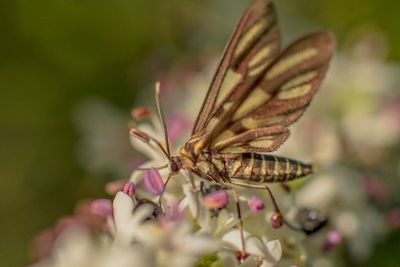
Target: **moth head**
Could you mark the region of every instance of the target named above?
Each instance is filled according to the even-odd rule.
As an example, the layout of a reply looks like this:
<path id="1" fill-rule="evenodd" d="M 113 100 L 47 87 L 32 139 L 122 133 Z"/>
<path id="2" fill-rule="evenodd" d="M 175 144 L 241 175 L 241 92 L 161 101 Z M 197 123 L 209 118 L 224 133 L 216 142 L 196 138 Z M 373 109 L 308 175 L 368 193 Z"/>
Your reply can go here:
<path id="1" fill-rule="evenodd" d="M 180 157 L 171 157 L 169 161 L 169 167 L 171 174 L 175 174 L 179 173 L 179 172 L 182 168 L 182 163 Z"/>

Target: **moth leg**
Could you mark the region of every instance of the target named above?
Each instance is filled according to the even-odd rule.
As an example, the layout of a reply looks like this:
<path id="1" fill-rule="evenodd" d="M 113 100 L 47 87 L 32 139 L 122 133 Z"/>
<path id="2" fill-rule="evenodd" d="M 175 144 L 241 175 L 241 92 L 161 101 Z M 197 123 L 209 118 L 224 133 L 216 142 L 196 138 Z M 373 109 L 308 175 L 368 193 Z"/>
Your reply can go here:
<path id="1" fill-rule="evenodd" d="M 188 171 L 188 175 L 192 188 L 193 192 L 195 193 L 196 201 L 196 208 L 195 221 L 197 221 L 199 219 L 200 209 L 199 194 L 198 196 L 199 191 L 196 187 L 195 182 L 191 173 L 189 172 Z M 204 186 L 203 182 L 201 182 L 200 187 L 202 187 Z M 201 191 L 201 188 L 200 189 Z"/>
<path id="2" fill-rule="evenodd" d="M 280 185 L 283 190 L 287 193 L 290 193 L 292 191 L 290 187 L 287 183 L 283 182 L 281 182 Z"/>
<path id="3" fill-rule="evenodd" d="M 247 188 L 256 189 L 266 189 L 269 195 L 272 202 L 275 213 L 277 217 L 280 217 L 281 222 L 290 228 L 294 230 L 300 231 L 304 232 L 304 231 L 301 227 L 297 227 L 288 222 L 283 214 L 280 209 L 270 188 L 264 184 L 250 183 L 237 179 L 231 179 L 231 183 L 235 185 Z"/>
<path id="4" fill-rule="evenodd" d="M 274 197 L 272 192 L 268 186 L 264 186 L 265 189 L 267 189 L 267 191 L 271 199 L 275 213 L 277 217 L 280 218 L 281 222 L 290 228 L 294 230 L 298 230 L 302 231 L 303 230 L 291 224 L 286 220 L 281 211 Z"/>
<path id="5" fill-rule="evenodd" d="M 245 249 L 245 245 L 244 234 L 243 223 L 240 206 L 240 202 L 237 191 L 233 189 L 231 189 L 233 194 L 234 200 L 235 200 L 238 218 L 240 234 L 241 244 L 242 249 L 241 252 L 241 262 L 244 258 L 245 259 L 246 254 Z"/>
<path id="6" fill-rule="evenodd" d="M 268 186 L 265 186 L 265 190 L 266 188 L 267 190 L 272 202 L 274 210 L 276 213 L 281 215 L 282 216 L 283 216 L 278 205 L 277 204 L 277 203 L 272 193 L 272 192 Z"/>
<path id="7" fill-rule="evenodd" d="M 196 222 L 199 218 L 200 214 L 200 204 L 199 195 L 199 190 L 196 185 L 193 175 L 195 173 L 194 170 L 190 169 L 188 170 L 182 170 L 182 172 L 181 172 L 186 179 L 190 182 L 191 188 L 191 192 L 193 192 L 195 196 L 196 200 L 196 210 L 194 218 Z"/>
<path id="8" fill-rule="evenodd" d="M 271 191 L 268 186 L 265 186 L 268 192 L 273 204 L 276 215 L 280 217 L 282 223 L 293 230 L 302 232 L 308 235 L 315 233 L 326 225 L 328 220 L 324 217 L 320 217 L 317 211 L 312 209 L 302 208 L 299 213 L 303 216 L 298 216 L 298 222 L 301 226 L 294 225 L 285 219 L 279 208 Z"/>
<path id="9" fill-rule="evenodd" d="M 168 163 L 157 167 L 152 167 L 144 168 L 138 167 L 137 170 L 146 171 L 146 170 L 155 169 L 160 170 L 168 167 Z"/>
<path id="10" fill-rule="evenodd" d="M 162 205 L 162 198 L 164 193 L 166 189 L 166 187 L 172 176 L 171 172 L 169 175 L 168 173 L 168 176 L 165 182 L 163 187 L 164 189 L 163 191 L 159 196 L 158 202 L 161 209 L 163 213 L 165 212 L 164 207 Z"/>

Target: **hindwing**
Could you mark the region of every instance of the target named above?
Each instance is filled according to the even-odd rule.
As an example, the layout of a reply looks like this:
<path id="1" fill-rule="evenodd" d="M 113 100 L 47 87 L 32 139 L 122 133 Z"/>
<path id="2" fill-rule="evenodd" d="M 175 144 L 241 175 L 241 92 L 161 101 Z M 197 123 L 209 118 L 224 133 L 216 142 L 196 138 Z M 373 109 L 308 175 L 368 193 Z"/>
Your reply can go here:
<path id="1" fill-rule="evenodd" d="M 247 92 L 234 94 L 228 99 L 225 105 L 232 105 L 232 109 L 214 114 L 226 122 L 225 126 L 220 124 L 209 135 L 211 147 L 217 151 L 242 153 L 247 152 L 270 152 L 275 150 L 285 141 L 289 134 L 287 127 L 298 119 L 310 103 L 315 93 L 318 89 L 325 75 L 334 47 L 334 41 L 331 35 L 325 32 L 320 32 L 302 38 L 291 45 L 281 53 L 275 61 Z M 257 133 L 253 139 L 247 139 L 245 143 L 239 136 L 248 136 L 249 133 Z M 274 129 L 271 132 L 265 129 Z"/>

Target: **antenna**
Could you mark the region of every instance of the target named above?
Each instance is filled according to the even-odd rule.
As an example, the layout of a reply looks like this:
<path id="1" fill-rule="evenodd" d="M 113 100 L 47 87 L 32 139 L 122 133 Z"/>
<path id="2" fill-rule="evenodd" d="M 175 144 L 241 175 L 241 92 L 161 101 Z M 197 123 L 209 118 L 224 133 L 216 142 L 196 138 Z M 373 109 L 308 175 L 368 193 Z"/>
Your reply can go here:
<path id="1" fill-rule="evenodd" d="M 167 127 L 166 127 L 164 115 L 162 107 L 160 101 L 160 83 L 158 80 L 155 85 L 155 95 L 158 112 L 160 119 L 164 132 L 166 148 L 166 153 L 169 159 L 170 159 L 171 156 L 170 149 L 169 139 Z"/>
<path id="2" fill-rule="evenodd" d="M 156 144 L 167 157 L 169 160 L 170 158 L 170 154 L 165 150 L 163 146 L 157 139 L 146 133 L 136 128 L 131 128 L 129 134 L 130 132 L 130 135 L 140 140 L 145 143 L 150 144 L 151 144 L 150 141 L 152 141 L 156 143 Z"/>

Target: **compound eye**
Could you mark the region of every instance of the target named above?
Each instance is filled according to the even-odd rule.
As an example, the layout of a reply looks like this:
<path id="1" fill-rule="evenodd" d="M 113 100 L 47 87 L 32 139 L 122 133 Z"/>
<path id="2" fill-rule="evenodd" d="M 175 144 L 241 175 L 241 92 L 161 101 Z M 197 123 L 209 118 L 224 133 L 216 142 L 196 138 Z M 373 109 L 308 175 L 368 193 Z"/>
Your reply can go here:
<path id="1" fill-rule="evenodd" d="M 175 173 L 179 172 L 179 167 L 177 163 L 176 162 L 172 162 L 174 163 L 171 163 L 170 167 L 172 172 Z"/>

